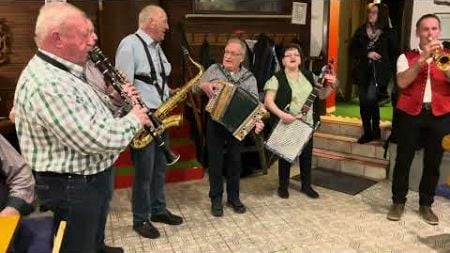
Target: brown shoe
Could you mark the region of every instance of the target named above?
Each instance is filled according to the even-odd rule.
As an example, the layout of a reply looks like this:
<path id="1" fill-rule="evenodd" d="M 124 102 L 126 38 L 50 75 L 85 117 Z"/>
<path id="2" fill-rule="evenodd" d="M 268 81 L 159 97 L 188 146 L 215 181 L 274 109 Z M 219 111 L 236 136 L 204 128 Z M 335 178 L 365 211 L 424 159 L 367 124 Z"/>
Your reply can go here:
<path id="1" fill-rule="evenodd" d="M 404 209 L 405 204 L 395 204 L 394 202 L 393 206 L 392 204 L 387 215 L 387 219 L 393 221 L 399 221 L 403 215 Z"/>
<path id="2" fill-rule="evenodd" d="M 419 209 L 420 216 L 424 219 L 425 222 L 431 225 L 437 225 L 439 224 L 439 220 L 437 216 L 435 215 L 430 206 L 420 206 Z"/>

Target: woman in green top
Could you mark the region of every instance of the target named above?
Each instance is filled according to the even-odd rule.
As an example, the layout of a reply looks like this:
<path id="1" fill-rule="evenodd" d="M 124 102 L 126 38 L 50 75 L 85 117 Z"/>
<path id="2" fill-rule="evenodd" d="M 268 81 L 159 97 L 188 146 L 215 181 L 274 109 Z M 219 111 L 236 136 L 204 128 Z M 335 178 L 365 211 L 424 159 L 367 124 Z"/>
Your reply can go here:
<path id="1" fill-rule="evenodd" d="M 264 88 L 265 92 L 264 104 L 271 113 L 273 118 L 275 117 L 286 123 L 291 123 L 295 120 L 300 118 L 311 125 L 314 123 L 313 108 L 306 113 L 306 115 L 302 115 L 301 110 L 303 105 L 312 91 L 315 84 L 314 74 L 301 66 L 301 50 L 298 44 L 288 44 L 284 49 L 282 61 L 284 69 L 277 73 L 267 81 Z M 305 146 L 299 158 L 302 185 L 301 191 L 311 198 L 318 198 L 319 194 L 311 187 L 311 168 L 313 143 L 312 138 Z M 290 170 L 291 164 L 283 159 L 279 158 L 279 182 L 278 195 L 282 198 L 289 198 L 288 190 Z M 320 90 L 318 96 L 322 99 L 326 98 L 336 86 L 336 76 L 332 73 L 323 75 L 328 85 Z M 289 112 L 282 111 L 289 105 Z"/>

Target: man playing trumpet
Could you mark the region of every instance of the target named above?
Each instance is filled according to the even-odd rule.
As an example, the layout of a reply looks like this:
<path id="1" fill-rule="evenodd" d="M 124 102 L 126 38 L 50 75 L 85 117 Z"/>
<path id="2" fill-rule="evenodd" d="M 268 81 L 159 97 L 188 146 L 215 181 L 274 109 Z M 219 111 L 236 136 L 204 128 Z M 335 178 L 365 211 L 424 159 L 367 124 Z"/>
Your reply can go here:
<path id="1" fill-rule="evenodd" d="M 439 170 L 444 150 L 441 144 L 444 135 L 449 132 L 450 120 L 450 69 L 439 67 L 435 55 L 449 52 L 441 47 L 441 43 L 438 39 L 440 34 L 440 20 L 435 14 L 426 14 L 419 19 L 416 24 L 416 35 L 420 40 L 418 48 L 400 55 L 397 62 L 397 80 L 398 86 L 401 91 L 397 104 L 398 114 L 398 144 L 392 184 L 393 203 L 386 218 L 396 221 L 400 220 L 404 210 L 408 188 L 409 171 L 414 157 L 416 144 L 420 140 L 424 140 L 423 166 L 423 172 L 419 188 L 419 213 L 426 222 L 432 225 L 437 225 L 439 221 L 437 216 L 433 213 L 431 206 L 434 200 L 435 191 L 439 178 Z"/>

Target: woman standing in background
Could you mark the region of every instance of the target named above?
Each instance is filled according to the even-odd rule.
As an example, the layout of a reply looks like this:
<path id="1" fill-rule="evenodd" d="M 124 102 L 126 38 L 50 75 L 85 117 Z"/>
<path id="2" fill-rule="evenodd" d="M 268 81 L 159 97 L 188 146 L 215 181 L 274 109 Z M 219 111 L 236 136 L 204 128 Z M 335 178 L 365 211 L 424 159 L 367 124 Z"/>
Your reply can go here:
<path id="1" fill-rule="evenodd" d="M 388 84 L 395 72 L 395 62 L 399 54 L 399 49 L 396 34 L 389 24 L 389 15 L 388 7 L 383 4 L 369 4 L 367 11 L 367 18 L 365 23 L 357 29 L 352 39 L 350 50 L 353 59 L 354 77 L 359 89 L 360 112 L 364 130 L 364 134 L 358 139 L 358 143 L 366 143 L 381 138 L 380 127 L 379 128 L 380 116 L 379 105 L 389 101 L 389 95 L 387 90 Z"/>

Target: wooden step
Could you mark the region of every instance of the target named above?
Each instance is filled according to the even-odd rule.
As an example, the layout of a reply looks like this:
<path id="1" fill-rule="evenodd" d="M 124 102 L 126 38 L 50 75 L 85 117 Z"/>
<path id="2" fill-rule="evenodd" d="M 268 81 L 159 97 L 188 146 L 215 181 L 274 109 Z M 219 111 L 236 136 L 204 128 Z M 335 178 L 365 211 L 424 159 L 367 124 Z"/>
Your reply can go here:
<path id="1" fill-rule="evenodd" d="M 355 155 L 363 156 L 381 159 L 384 159 L 384 150 L 382 141 L 373 141 L 369 143 L 365 144 L 357 144 L 357 138 L 353 137 L 343 136 L 319 132 L 314 133 L 314 147 L 325 150 L 333 151 Z"/>
<path id="2" fill-rule="evenodd" d="M 389 165 L 389 161 L 381 159 L 374 158 L 358 155 L 326 150 L 317 148 L 313 148 L 313 167 L 320 167 L 332 170 L 336 170 L 341 172 L 364 177 L 375 180 L 381 180 L 386 178 L 386 172 Z"/>
<path id="3" fill-rule="evenodd" d="M 319 128 L 318 127 L 318 132 L 336 135 L 349 137 L 358 138 L 362 135 L 363 131 L 361 119 L 357 118 L 353 118 L 336 116 L 321 116 L 321 124 Z M 381 135 L 383 140 L 389 136 L 391 128 L 391 123 L 388 121 L 381 121 L 380 123 Z"/>

